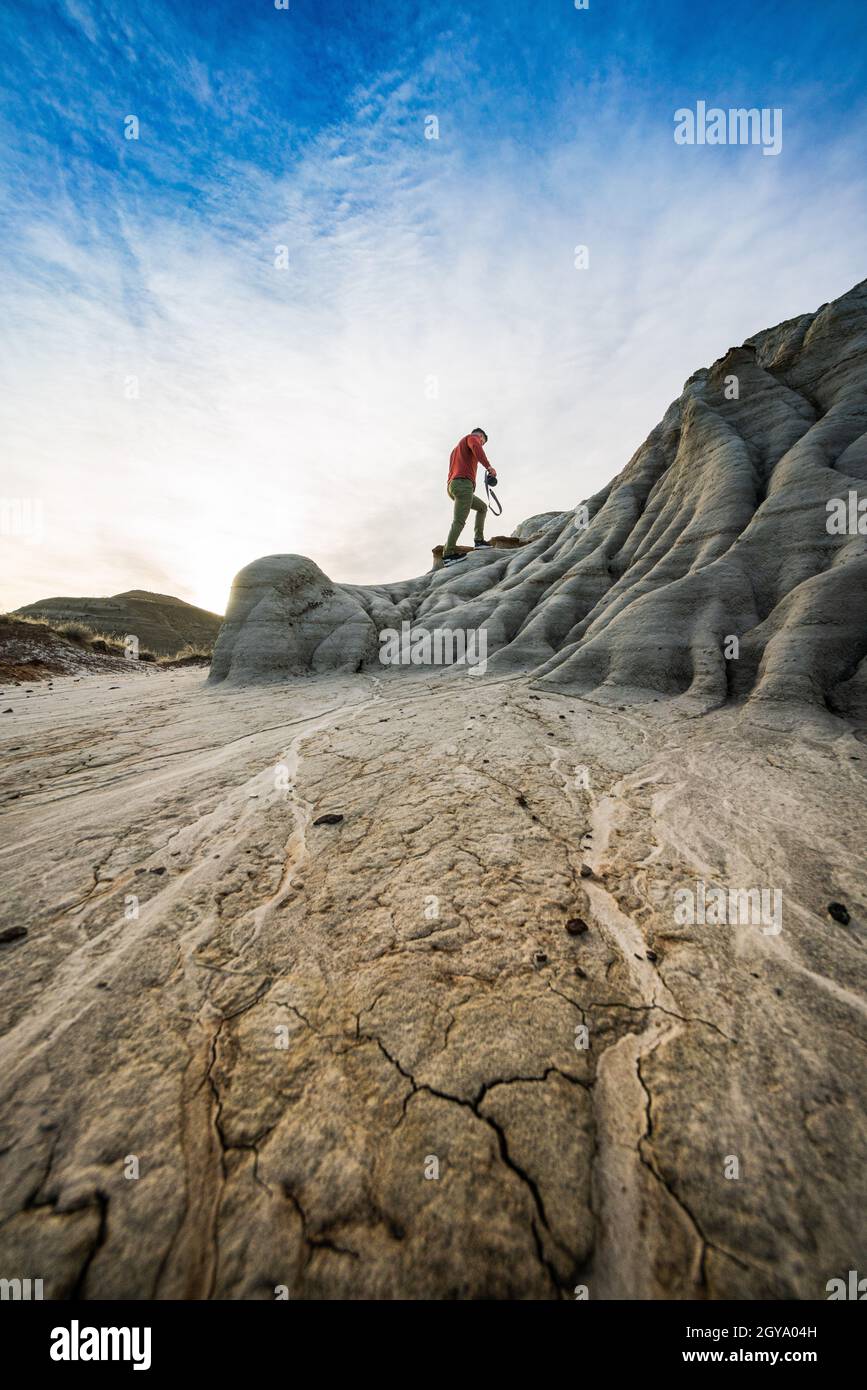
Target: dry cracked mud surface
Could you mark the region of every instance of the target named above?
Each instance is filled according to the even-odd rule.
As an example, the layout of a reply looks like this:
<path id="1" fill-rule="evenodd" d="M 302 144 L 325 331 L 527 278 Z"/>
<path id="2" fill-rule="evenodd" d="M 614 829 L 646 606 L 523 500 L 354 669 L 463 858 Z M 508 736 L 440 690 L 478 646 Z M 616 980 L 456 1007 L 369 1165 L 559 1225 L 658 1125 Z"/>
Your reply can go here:
<path id="1" fill-rule="evenodd" d="M 838 722 L 794 736 L 730 708 L 691 718 L 669 701 L 621 709 L 555 691 L 527 676 L 331 675 L 251 688 L 207 687 L 200 672 L 60 679 L 8 715 L 0 797 L 4 821 L 2 930 L 26 926 L 28 934 L 0 945 L 0 1272 L 44 1278 L 47 1298 L 272 1298 L 280 1285 L 294 1298 L 571 1298 L 580 1284 L 595 1298 L 823 1298 L 826 1280 L 864 1265 L 865 1123 L 860 1094 L 865 1058 L 864 741 Z M 782 891 L 782 930 L 675 922 L 674 891 L 699 880 Z M 847 906 L 847 924 L 828 914 L 830 902 Z"/>

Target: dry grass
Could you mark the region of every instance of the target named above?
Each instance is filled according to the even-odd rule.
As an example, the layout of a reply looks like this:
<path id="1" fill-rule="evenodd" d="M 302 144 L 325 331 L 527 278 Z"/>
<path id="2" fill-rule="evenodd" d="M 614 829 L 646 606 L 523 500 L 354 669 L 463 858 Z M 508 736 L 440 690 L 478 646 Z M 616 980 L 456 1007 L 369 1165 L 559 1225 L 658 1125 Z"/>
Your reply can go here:
<path id="1" fill-rule="evenodd" d="M 121 657 L 125 657 L 125 647 L 123 639 L 114 634 L 93 629 L 78 621 L 71 620 L 56 624 L 41 616 L 11 613 L 4 615 L 11 621 L 25 623 L 51 631 L 83 648 L 99 653 Z M 172 654 L 160 654 L 140 644 L 138 652 L 138 660 L 163 665 L 180 661 L 191 662 L 195 660 L 210 661 L 214 644 L 200 643 L 196 644 L 188 643 Z"/>
<path id="2" fill-rule="evenodd" d="M 198 660 L 210 662 L 213 654 L 213 643 L 188 643 L 172 655 L 162 655 L 158 658 L 159 664 L 164 664 L 180 662 L 191 663 Z"/>

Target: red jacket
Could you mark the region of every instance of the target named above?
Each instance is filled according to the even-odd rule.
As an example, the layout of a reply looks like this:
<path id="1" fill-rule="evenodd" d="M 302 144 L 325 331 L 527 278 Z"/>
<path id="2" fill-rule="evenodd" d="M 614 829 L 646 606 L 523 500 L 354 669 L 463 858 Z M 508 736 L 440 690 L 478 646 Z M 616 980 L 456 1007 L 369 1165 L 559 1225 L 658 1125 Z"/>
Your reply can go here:
<path id="1" fill-rule="evenodd" d="M 465 478 L 470 480 L 475 488 L 478 463 L 482 464 L 488 472 L 495 475 L 495 470 L 486 457 L 481 438 L 477 435 L 468 435 L 460 440 L 451 454 L 448 478 L 449 483 L 456 478 Z"/>

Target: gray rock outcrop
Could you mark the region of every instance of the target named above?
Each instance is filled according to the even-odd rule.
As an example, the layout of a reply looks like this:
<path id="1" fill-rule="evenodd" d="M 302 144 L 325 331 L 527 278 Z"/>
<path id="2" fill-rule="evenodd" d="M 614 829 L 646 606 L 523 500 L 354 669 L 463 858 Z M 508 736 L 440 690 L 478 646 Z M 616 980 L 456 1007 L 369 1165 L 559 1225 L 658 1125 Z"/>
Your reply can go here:
<path id="1" fill-rule="evenodd" d="M 486 628 L 493 670 L 534 672 L 551 687 L 594 694 L 596 700 L 622 703 L 676 695 L 703 711 L 735 698 L 862 717 L 867 711 L 867 538 L 867 516 L 856 511 L 867 481 L 867 281 L 834 302 L 758 334 L 694 375 L 617 479 L 581 508 L 531 518 L 515 529 L 516 538 L 538 537 L 517 551 L 472 553 L 460 567 L 385 586 L 339 585 L 302 557 L 273 556 L 248 567 L 237 577 L 210 679 L 242 682 L 280 677 L 289 671 L 356 670 L 376 662 L 378 631 L 404 620 L 456 629 Z M 829 506 L 846 508 L 846 530 L 834 531 Z"/>

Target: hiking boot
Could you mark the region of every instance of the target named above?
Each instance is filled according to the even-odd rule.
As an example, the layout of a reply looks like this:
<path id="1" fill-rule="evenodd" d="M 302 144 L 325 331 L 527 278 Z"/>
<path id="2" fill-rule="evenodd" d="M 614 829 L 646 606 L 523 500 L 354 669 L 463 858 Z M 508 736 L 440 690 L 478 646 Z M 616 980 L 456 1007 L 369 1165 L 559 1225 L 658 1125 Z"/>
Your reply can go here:
<path id="1" fill-rule="evenodd" d="M 467 557 L 463 554 L 457 554 L 443 557 L 443 567 L 450 567 L 465 559 Z"/>
<path id="2" fill-rule="evenodd" d="M 481 549 L 492 548 L 491 544 L 483 539 L 481 540 L 476 540 L 474 544 L 474 549 Z"/>

